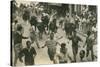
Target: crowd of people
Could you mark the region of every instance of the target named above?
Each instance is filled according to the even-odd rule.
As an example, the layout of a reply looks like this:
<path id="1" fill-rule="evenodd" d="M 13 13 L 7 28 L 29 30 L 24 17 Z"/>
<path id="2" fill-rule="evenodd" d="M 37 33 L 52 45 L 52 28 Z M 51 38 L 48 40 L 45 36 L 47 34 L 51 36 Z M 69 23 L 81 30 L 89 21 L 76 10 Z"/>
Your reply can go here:
<path id="1" fill-rule="evenodd" d="M 84 43 L 84 44 L 81 48 L 86 48 L 85 50 L 81 50 L 79 53 L 80 60 L 81 62 L 85 62 L 87 60 L 84 60 L 85 55 L 85 53 L 87 58 L 90 53 L 91 50 L 91 60 L 94 61 L 96 56 L 94 54 L 93 50 L 93 46 L 97 44 L 97 16 L 95 12 L 93 11 L 88 11 L 90 10 L 84 11 L 79 14 L 76 12 L 75 12 L 71 14 L 67 11 L 66 12 L 66 16 L 59 16 L 58 12 L 54 9 L 53 9 L 49 11 L 50 13 L 44 11 L 44 9 L 45 7 L 39 4 L 37 5 L 35 4 L 31 6 L 32 5 L 27 5 L 21 4 L 20 7 L 17 7 L 16 4 L 18 3 L 14 2 L 12 4 L 13 7 L 11 8 L 15 10 L 12 11 L 12 23 L 11 21 L 12 27 L 12 40 L 14 43 L 14 47 L 11 48 L 14 48 L 14 66 L 15 64 L 16 66 L 18 58 L 21 62 L 23 62 L 22 57 L 25 56 L 24 61 L 25 59 L 25 65 L 33 65 L 35 64 L 35 60 L 34 59 L 37 55 L 37 53 L 35 49 L 32 45 L 35 42 L 38 48 L 38 49 L 42 49 L 46 47 L 46 45 L 48 49 L 47 52 L 48 56 L 50 59 L 54 64 L 59 63 L 68 63 L 69 61 L 72 62 L 77 62 L 76 55 L 77 57 L 79 46 L 79 42 Z M 39 43 L 39 41 L 45 40 L 44 39 L 45 36 L 46 38 L 45 43 L 42 47 Z M 76 35 L 79 34 L 86 38 L 86 40 L 83 40 L 80 36 Z M 25 40 L 26 43 L 24 43 L 23 45 L 22 40 Z M 68 48 L 69 45 L 72 48 L 70 49 Z M 26 44 L 26 46 L 27 47 L 24 47 L 22 46 Z M 72 55 L 70 51 L 71 49 L 72 51 Z M 59 46 L 60 48 L 56 47 Z M 15 8 L 16 6 L 16 10 Z M 63 34 L 64 32 L 64 36 Z"/>

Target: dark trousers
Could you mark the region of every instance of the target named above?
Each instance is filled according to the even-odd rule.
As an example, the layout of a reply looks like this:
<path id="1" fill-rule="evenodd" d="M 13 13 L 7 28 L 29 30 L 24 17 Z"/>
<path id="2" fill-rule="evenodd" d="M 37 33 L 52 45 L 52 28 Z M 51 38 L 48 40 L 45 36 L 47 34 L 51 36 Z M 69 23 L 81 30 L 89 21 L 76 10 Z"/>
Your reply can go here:
<path id="1" fill-rule="evenodd" d="M 88 48 L 90 47 L 87 47 L 87 51 L 86 55 L 88 58 L 89 52 L 90 50 L 91 52 L 91 56 L 93 62 L 94 59 L 93 48 L 94 47 Z"/>

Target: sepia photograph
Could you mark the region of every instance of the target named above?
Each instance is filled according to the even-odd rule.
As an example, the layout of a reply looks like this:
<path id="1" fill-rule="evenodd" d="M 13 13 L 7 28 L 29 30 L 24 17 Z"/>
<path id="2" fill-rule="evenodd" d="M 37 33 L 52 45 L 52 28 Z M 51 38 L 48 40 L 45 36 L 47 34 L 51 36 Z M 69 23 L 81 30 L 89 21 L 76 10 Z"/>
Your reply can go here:
<path id="1" fill-rule="evenodd" d="M 97 34 L 98 30 L 97 26 L 98 22 L 98 18 L 97 10 L 98 6 L 96 5 L 77 4 L 63 3 L 44 2 L 34 1 L 27 1 L 23 0 L 21 1 L 13 0 L 10 2 L 11 16 L 11 20 L 10 24 L 11 30 L 11 38 L 10 51 L 11 55 L 10 60 L 11 66 L 32 66 L 37 65 L 64 64 L 73 63 L 92 62 L 97 62 L 98 57 L 97 52 L 98 54 L 97 47 Z"/>

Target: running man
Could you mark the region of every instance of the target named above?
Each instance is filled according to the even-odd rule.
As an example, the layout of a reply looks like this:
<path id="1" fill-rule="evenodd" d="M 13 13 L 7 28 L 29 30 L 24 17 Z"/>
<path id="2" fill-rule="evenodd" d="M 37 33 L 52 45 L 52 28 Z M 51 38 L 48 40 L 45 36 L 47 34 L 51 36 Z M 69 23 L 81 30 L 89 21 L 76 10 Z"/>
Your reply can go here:
<path id="1" fill-rule="evenodd" d="M 91 55 L 92 61 L 94 60 L 93 47 L 95 39 L 93 35 L 95 34 L 93 34 L 89 31 L 88 30 L 86 41 L 84 46 L 83 46 L 84 48 L 87 44 L 86 50 L 88 52 L 86 53 L 86 57 L 88 57 L 89 53 L 89 51 L 91 51 Z"/>
<path id="2" fill-rule="evenodd" d="M 70 40 L 72 40 L 72 47 L 74 58 L 74 62 L 76 62 L 76 56 L 78 52 L 78 45 L 79 41 L 82 41 L 81 38 L 76 35 L 76 31 L 75 31 L 72 36 L 73 37 L 69 37 Z"/>
<path id="3" fill-rule="evenodd" d="M 54 34 L 52 32 L 50 35 L 50 40 L 46 41 L 44 46 L 41 47 L 43 48 L 47 46 L 48 50 L 48 54 L 51 61 L 53 61 L 54 65 L 56 62 L 54 58 L 56 53 L 56 47 L 58 43 L 58 41 L 57 43 L 54 39 Z"/>
<path id="4" fill-rule="evenodd" d="M 14 66 L 16 66 L 17 61 L 19 54 L 20 50 L 21 52 L 22 46 L 22 39 L 27 39 L 29 37 L 24 37 L 22 36 L 23 32 L 23 27 L 20 25 L 18 25 L 17 30 L 14 35 L 14 47 L 15 55 L 14 62 Z"/>

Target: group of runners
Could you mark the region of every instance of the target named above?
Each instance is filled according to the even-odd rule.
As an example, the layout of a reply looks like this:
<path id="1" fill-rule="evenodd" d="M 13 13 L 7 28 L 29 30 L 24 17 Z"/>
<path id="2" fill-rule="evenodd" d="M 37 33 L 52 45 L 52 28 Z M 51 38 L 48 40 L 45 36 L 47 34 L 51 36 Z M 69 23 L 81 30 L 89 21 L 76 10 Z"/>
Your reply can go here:
<path id="1" fill-rule="evenodd" d="M 91 50 L 91 60 L 94 61 L 94 56 L 93 47 L 96 43 L 95 44 L 97 37 L 97 32 L 96 27 L 97 21 L 95 17 L 96 13 L 94 12 L 88 11 L 79 15 L 75 13 L 73 13 L 70 17 L 70 14 L 68 13 L 66 13 L 66 16 L 59 16 L 57 15 L 57 11 L 53 10 L 51 10 L 51 14 L 49 14 L 43 11 L 38 13 L 40 13 L 39 15 L 35 14 L 34 16 L 34 11 L 32 14 L 32 11 L 28 10 L 28 6 L 27 9 L 25 6 L 22 13 L 18 13 L 17 9 L 13 14 L 12 17 L 16 16 L 15 17 L 12 21 L 12 39 L 14 46 L 14 66 L 15 64 L 16 66 L 18 58 L 22 63 L 23 61 L 22 57 L 25 56 L 24 61 L 25 61 L 25 65 L 33 65 L 35 64 L 35 60 L 34 60 L 37 55 L 36 49 L 44 49 L 46 47 L 48 48 L 47 51 L 48 56 L 53 63 L 55 64 L 60 63 L 77 62 L 77 56 L 78 52 L 79 52 L 79 54 L 80 61 L 86 61 L 88 60 L 84 60 L 85 54 L 87 58 Z M 86 49 L 85 50 L 81 49 L 80 51 L 80 53 L 78 49 L 80 48 L 80 43 L 78 42 L 84 43 L 81 48 L 85 48 L 86 46 Z M 41 41 L 44 40 L 45 42 L 43 46 L 40 45 L 39 41 Z M 34 42 L 35 42 L 38 48 L 36 48 L 31 44 L 34 44 Z M 79 34 L 84 37 L 85 37 L 86 40 L 85 40 L 81 37 L 77 35 Z M 23 40 L 24 40 L 26 39 L 25 43 L 23 44 L 22 41 Z M 24 49 L 23 46 L 24 45 L 26 45 L 26 47 Z M 46 37 L 45 41 L 44 38 L 44 37 Z M 70 46 L 71 48 L 67 47 Z M 81 34 L 79 33 L 80 31 L 81 33 Z M 63 41 L 60 40 L 63 39 Z M 72 51 L 72 52 L 70 51 L 71 49 Z M 64 32 L 64 36 L 63 34 Z M 58 47 L 59 45 L 59 49 Z M 62 31 L 59 31 L 60 30 Z"/>

